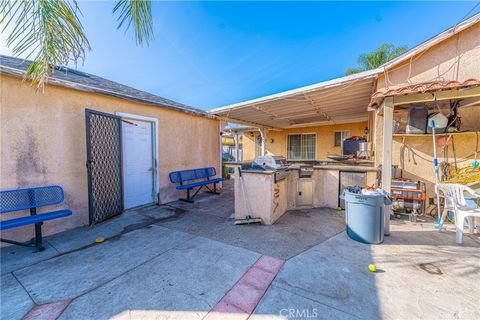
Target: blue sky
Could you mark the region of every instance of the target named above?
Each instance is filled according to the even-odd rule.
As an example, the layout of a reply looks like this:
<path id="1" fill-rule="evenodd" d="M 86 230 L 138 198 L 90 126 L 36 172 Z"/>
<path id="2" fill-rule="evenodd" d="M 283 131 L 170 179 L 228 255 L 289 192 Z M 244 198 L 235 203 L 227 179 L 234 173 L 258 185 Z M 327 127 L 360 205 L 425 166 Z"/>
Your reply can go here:
<path id="1" fill-rule="evenodd" d="M 373 50 L 380 44 L 385 42 L 412 47 L 455 24 L 474 6 L 475 2 L 244 2 L 154 2 L 155 40 L 149 47 L 136 47 L 132 32 L 117 31 L 115 19 L 111 14 L 113 2 L 79 2 L 83 13 L 82 20 L 93 50 L 88 52 L 84 65 L 78 65 L 79 69 L 143 90 L 199 108 L 208 109 L 283 91 L 337 77 L 342 76 L 347 68 L 354 67 L 359 54 Z"/>

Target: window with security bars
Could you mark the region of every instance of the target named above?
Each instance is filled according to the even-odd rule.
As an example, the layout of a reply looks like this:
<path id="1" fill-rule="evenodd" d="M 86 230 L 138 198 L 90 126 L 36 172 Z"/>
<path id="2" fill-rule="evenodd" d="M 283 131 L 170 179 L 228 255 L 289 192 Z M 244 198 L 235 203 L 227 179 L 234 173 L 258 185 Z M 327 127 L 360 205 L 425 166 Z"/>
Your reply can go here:
<path id="1" fill-rule="evenodd" d="M 316 134 L 292 134 L 288 135 L 287 146 L 287 158 L 290 160 L 315 160 L 316 152 Z"/>
<path id="2" fill-rule="evenodd" d="M 335 131 L 334 136 L 334 146 L 337 147 L 342 147 L 343 141 L 350 137 L 350 132 L 348 131 Z"/>

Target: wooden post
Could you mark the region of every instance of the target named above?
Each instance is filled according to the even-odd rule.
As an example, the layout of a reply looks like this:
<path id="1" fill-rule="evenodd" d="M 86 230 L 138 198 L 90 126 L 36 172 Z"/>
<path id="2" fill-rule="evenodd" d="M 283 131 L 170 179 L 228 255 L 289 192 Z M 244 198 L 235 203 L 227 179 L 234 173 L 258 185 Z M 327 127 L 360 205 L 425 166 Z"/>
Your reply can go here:
<path id="1" fill-rule="evenodd" d="M 382 189 L 389 193 L 391 192 L 392 170 L 392 154 L 393 132 L 393 112 L 394 110 L 393 97 L 386 97 L 383 103 L 383 144 L 382 167 Z M 384 234 L 389 236 L 390 232 L 390 221 L 391 205 L 385 205 L 384 207 L 385 219 Z"/>

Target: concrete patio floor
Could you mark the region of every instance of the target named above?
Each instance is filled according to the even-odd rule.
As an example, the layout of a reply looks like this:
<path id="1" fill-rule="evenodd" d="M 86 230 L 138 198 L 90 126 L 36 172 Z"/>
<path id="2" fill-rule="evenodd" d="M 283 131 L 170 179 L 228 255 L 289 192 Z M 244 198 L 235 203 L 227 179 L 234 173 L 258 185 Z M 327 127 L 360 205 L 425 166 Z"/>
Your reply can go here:
<path id="1" fill-rule="evenodd" d="M 46 251 L 34 254 L 33 249 L 14 246 L 1 249 L 1 319 L 8 319 L 92 319 L 351 319 L 480 319 L 480 240 L 478 235 L 465 235 L 463 246 L 456 245 L 453 227 L 449 224 L 447 232 L 437 233 L 431 223 L 392 221 L 391 235 L 380 245 L 365 245 L 349 239 L 344 231 L 344 213 L 328 209 L 296 210 L 289 212 L 273 225 L 233 225 L 233 185 L 228 182 L 222 195 L 200 194 L 193 204 L 179 202 L 127 211 L 120 216 L 97 226 L 80 228 L 46 238 Z M 371 274 L 366 267 L 374 262 L 380 270 Z M 103 243 L 95 244 L 95 239 L 100 236 L 107 238 Z M 268 263 L 280 263 L 268 270 Z"/>

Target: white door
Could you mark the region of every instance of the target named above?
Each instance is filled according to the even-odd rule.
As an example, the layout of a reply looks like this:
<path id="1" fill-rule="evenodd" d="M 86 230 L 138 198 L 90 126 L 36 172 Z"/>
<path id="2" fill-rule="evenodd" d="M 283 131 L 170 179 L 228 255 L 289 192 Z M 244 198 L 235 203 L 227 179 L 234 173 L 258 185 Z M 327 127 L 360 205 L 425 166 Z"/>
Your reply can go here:
<path id="1" fill-rule="evenodd" d="M 154 148 L 153 131 L 153 122 L 125 119 L 122 124 L 123 165 L 124 203 L 126 209 L 142 205 L 149 204 L 154 202 L 154 161 L 153 152 Z"/>

